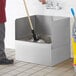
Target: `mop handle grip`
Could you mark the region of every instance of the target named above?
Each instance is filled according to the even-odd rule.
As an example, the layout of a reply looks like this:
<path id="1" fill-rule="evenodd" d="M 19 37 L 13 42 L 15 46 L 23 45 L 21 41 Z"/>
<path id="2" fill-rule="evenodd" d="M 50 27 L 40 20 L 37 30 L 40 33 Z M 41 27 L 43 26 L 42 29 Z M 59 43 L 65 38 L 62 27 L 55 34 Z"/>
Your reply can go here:
<path id="1" fill-rule="evenodd" d="M 74 9 L 72 8 L 71 7 L 71 12 L 74 18 L 74 20 L 76 20 L 75 15 Z"/>
<path id="2" fill-rule="evenodd" d="M 71 8 L 71 12 L 74 17 L 75 15 L 75 13 L 73 8 Z"/>
<path id="3" fill-rule="evenodd" d="M 26 13 L 27 14 L 30 25 L 30 26 L 33 31 L 33 26 L 32 21 L 29 15 L 28 9 L 26 3 L 26 1 L 24 0 L 23 1 L 25 7 Z"/>

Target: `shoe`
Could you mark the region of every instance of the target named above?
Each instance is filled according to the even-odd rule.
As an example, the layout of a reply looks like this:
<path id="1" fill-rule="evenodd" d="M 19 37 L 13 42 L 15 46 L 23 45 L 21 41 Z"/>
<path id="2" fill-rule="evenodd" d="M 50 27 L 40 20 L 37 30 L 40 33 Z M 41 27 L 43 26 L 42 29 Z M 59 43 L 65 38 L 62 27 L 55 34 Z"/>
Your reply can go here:
<path id="1" fill-rule="evenodd" d="M 14 62 L 14 60 L 13 59 L 9 59 L 5 58 L 1 60 L 0 59 L 0 64 L 5 64 L 3 65 L 9 64 L 13 64 Z"/>

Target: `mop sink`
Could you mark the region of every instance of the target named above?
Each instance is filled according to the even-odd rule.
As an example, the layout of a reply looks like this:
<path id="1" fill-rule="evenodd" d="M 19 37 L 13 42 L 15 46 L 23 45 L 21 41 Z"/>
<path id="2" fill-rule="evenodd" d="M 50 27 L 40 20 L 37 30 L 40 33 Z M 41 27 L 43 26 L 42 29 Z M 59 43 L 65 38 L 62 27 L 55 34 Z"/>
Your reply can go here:
<path id="1" fill-rule="evenodd" d="M 61 63 L 61 62 L 70 58 L 70 19 L 68 18 L 53 17 L 51 16 L 37 15 L 33 15 L 35 16 L 31 16 L 31 18 L 33 25 L 35 31 L 38 36 L 46 42 L 33 42 L 31 30 L 29 26 L 28 18 L 26 17 L 16 19 L 15 25 L 16 24 L 15 28 L 16 38 L 15 42 L 16 46 L 16 60 L 18 60 L 28 62 L 39 64 L 50 66 L 53 66 L 59 63 Z"/>

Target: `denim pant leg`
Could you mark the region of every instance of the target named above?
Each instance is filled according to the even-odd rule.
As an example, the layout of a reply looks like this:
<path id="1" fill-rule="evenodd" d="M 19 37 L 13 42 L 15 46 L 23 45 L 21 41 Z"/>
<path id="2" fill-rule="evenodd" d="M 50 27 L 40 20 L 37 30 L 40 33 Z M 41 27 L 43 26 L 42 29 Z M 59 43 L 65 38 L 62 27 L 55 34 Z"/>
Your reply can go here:
<path id="1" fill-rule="evenodd" d="M 4 23 L 0 23 L 0 60 L 4 58 L 6 58 L 5 51 L 4 52 L 5 48 L 4 40 L 5 38 L 5 24 Z"/>

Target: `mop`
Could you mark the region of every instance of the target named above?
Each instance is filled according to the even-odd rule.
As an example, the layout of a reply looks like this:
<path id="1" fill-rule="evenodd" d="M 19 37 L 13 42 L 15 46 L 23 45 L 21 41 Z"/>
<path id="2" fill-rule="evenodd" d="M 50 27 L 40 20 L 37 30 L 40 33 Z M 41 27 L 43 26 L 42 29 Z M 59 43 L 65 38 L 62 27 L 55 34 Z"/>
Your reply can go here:
<path id="1" fill-rule="evenodd" d="M 39 38 L 36 34 L 34 30 L 32 21 L 29 15 L 28 9 L 26 3 L 26 1 L 24 0 L 23 1 L 25 7 L 26 13 L 28 17 L 29 23 L 33 37 L 33 41 L 36 42 L 40 42 L 44 43 L 45 41 Z"/>
<path id="2" fill-rule="evenodd" d="M 76 22 L 75 13 L 73 8 L 71 8 L 71 10 L 74 20 L 72 32 L 72 44 L 74 57 L 74 68 L 76 72 Z"/>

